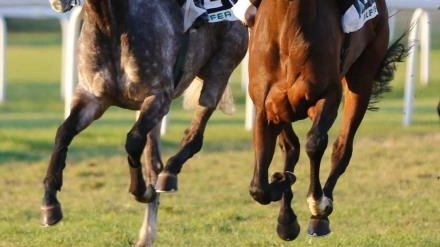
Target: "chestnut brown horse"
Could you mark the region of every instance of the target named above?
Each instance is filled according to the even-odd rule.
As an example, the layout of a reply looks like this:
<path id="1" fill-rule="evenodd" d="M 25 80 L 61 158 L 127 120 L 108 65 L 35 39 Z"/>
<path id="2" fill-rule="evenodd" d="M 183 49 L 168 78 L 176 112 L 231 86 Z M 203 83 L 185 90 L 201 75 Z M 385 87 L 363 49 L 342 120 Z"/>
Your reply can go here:
<path id="1" fill-rule="evenodd" d="M 385 0 L 376 0 L 379 15 L 369 21 L 358 31 L 346 35 L 341 28 L 341 20 L 342 11 L 339 0 L 261 0 L 253 2 L 258 8 L 251 34 L 249 46 L 249 92 L 256 108 L 255 126 L 253 131 L 255 158 L 254 174 L 250 184 L 250 194 L 258 203 L 265 204 L 281 200 L 277 229 L 278 235 L 285 240 L 292 240 L 296 238 L 300 230 L 296 216 L 291 207 L 292 194 L 291 185 L 297 180 L 293 172 L 298 160 L 300 151 L 300 142 L 292 127 L 292 122 L 307 118 L 313 122 L 307 134 L 305 149 L 310 161 L 310 180 L 307 201 L 311 214 L 308 233 L 314 236 L 322 236 L 330 233 L 329 216 L 333 210 L 333 192 L 338 179 L 345 171 L 352 155 L 355 134 L 367 110 L 371 105 L 372 101 L 389 88 L 388 84 L 393 76 L 395 62 L 403 61 L 407 49 L 398 41 L 388 47 L 389 41 L 388 15 Z M 340 131 L 333 145 L 330 174 L 322 187 L 320 178 L 320 170 L 321 160 L 328 143 L 328 132 L 337 117 L 339 105 L 344 100 Z M 273 174 L 269 183 L 268 170 L 274 154 L 277 137 L 284 156 L 284 171 Z"/>
<path id="2" fill-rule="evenodd" d="M 97 119 L 112 105 L 141 112 L 138 119 L 127 135 L 126 146 L 131 181 L 129 190 L 139 202 L 153 202 L 156 197 L 155 186 L 158 174 L 163 168 L 159 150 L 157 127 L 169 109 L 172 99 L 181 95 L 196 76 L 204 82 L 191 126 L 186 131 L 179 150 L 167 163 L 170 168 L 166 173 L 176 175 L 185 162 L 201 149 L 203 141 L 203 134 L 208 120 L 215 109 L 226 87 L 230 75 L 243 58 L 247 50 L 248 32 L 245 26 L 239 21 L 210 23 L 183 34 L 183 21 L 180 6 L 176 0 L 86 0 L 83 7 L 84 19 L 78 46 L 78 61 L 79 81 L 74 93 L 70 114 L 57 130 L 54 146 L 44 182 L 44 194 L 41 210 L 41 223 L 45 226 L 54 225 L 62 219 L 61 207 L 56 195 L 63 183 L 62 174 L 65 167 L 68 147 L 75 136 Z M 52 7 L 59 12 L 69 11 L 78 0 L 50 0 Z M 146 155 L 147 186 L 142 171 L 141 157 L 145 147 Z M 177 186 L 174 176 L 173 185 Z M 168 188 L 158 188 L 163 191 Z"/>

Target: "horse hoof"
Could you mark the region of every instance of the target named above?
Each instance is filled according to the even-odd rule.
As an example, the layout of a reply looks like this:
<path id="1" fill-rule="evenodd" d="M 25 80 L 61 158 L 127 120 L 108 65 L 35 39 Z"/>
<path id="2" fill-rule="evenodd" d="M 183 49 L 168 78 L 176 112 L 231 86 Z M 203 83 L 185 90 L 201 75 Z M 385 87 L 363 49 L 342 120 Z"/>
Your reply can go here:
<path id="1" fill-rule="evenodd" d="M 277 230 L 278 236 L 282 239 L 286 241 L 291 241 L 296 239 L 300 232 L 300 227 L 296 219 L 294 219 L 296 220 L 289 224 L 282 224 L 278 223 L 277 228 Z"/>
<path id="2" fill-rule="evenodd" d="M 316 237 L 321 236 L 325 236 L 331 233 L 330 227 L 329 226 L 329 222 L 328 218 L 316 218 L 312 217 L 309 223 L 309 226 L 307 231 L 310 236 Z"/>
<path id="3" fill-rule="evenodd" d="M 63 217 L 61 207 L 61 205 L 57 203 L 58 204 L 50 205 L 52 206 L 47 206 L 43 205 L 41 208 L 41 213 L 40 224 L 45 227 L 51 226 L 54 225 L 60 221 Z"/>
<path id="4" fill-rule="evenodd" d="M 175 192 L 178 190 L 177 185 L 177 176 L 174 174 L 172 174 L 167 172 L 163 172 L 159 174 L 158 179 L 156 183 L 156 192 L 162 193 L 165 192 Z"/>
<path id="5" fill-rule="evenodd" d="M 145 193 L 141 196 L 135 196 L 136 201 L 143 203 L 149 203 L 155 200 L 157 196 L 157 194 L 154 188 L 151 184 L 149 184 L 146 189 Z"/>

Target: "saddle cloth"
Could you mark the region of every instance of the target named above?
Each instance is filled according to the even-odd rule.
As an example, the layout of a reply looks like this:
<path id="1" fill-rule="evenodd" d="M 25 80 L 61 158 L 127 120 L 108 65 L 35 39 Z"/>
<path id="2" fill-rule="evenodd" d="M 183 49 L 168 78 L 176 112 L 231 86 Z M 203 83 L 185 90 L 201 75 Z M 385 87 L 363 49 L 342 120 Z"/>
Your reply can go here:
<path id="1" fill-rule="evenodd" d="M 378 15 L 378 12 L 375 0 L 354 0 L 352 4 L 345 11 L 343 15 L 341 20 L 342 24 L 342 28 L 345 33 L 349 33 L 354 32 L 362 28 L 367 21 L 372 19 Z"/>
<path id="2" fill-rule="evenodd" d="M 202 17 L 204 18 L 206 22 L 234 21 L 239 20 L 234 14 L 231 9 L 237 2 L 239 0 L 186 0 L 182 6 L 182 11 L 184 18 L 184 31 L 188 30 L 196 20 L 197 18 Z"/>
<path id="3" fill-rule="evenodd" d="M 183 0 L 182 11 L 184 18 L 184 31 L 187 31 L 199 17 L 204 18 L 206 22 L 214 22 L 227 21 L 244 20 L 244 12 L 251 3 L 247 0 Z M 378 15 L 378 12 L 375 0 L 338 0 L 343 14 L 341 18 L 341 22 L 342 28 L 345 33 L 349 33 L 354 32 L 362 28 L 365 23 Z"/>

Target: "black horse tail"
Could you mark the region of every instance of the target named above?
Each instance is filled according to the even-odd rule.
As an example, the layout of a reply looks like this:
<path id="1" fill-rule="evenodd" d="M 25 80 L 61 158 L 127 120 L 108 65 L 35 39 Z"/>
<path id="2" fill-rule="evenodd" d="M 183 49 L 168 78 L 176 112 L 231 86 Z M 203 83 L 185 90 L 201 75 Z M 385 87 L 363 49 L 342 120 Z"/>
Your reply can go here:
<path id="1" fill-rule="evenodd" d="M 390 82 L 393 80 L 397 62 L 403 62 L 408 55 L 409 47 L 402 43 L 402 39 L 406 36 L 408 32 L 406 32 L 390 45 L 378 71 L 377 71 L 373 85 L 371 98 L 369 103 L 368 110 L 377 111 L 379 108 L 373 105 L 382 98 L 383 93 L 391 91 Z"/>

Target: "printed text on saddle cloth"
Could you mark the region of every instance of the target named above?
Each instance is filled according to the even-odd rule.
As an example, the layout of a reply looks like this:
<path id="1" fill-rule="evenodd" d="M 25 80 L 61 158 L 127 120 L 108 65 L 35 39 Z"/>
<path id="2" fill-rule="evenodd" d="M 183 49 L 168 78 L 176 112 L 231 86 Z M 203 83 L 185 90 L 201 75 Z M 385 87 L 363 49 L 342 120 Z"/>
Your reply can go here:
<path id="1" fill-rule="evenodd" d="M 342 28 L 345 33 L 349 33 L 354 32 L 362 28 L 367 21 L 372 19 L 378 15 L 378 12 L 375 0 L 354 0 L 353 4 L 347 9 L 342 17 Z"/>
<path id="2" fill-rule="evenodd" d="M 197 18 L 202 17 L 206 19 L 206 23 L 207 22 L 234 21 L 239 20 L 233 12 L 232 7 L 236 4 L 238 0 L 188 0 L 182 5 L 182 10 L 184 17 L 184 30 L 187 31 L 192 25 Z"/>

